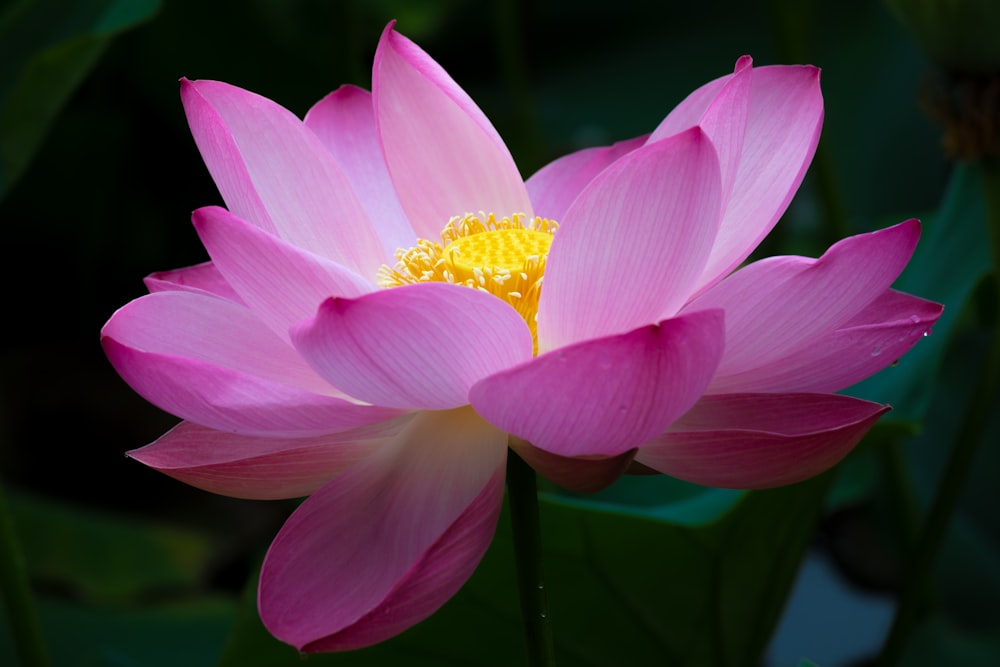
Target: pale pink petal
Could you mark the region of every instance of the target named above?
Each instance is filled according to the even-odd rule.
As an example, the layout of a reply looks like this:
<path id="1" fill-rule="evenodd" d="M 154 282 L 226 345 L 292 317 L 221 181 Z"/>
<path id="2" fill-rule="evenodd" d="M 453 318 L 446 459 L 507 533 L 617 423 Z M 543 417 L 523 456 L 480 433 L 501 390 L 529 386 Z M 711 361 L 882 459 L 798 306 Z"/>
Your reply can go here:
<path id="1" fill-rule="evenodd" d="M 582 342 L 540 355 L 529 362 L 487 378 L 472 387 L 469 399 L 478 413 L 498 427 L 546 451 L 563 456 L 617 456 L 661 432 L 695 403 L 710 381 L 724 347 L 722 313 L 704 311 L 646 326 L 625 334 Z"/>
<path id="2" fill-rule="evenodd" d="M 143 397 L 167 412 L 210 428 L 248 435 L 305 436 L 345 430 L 391 418 L 400 413 L 394 409 L 356 404 L 347 400 L 321 378 L 292 350 L 241 305 L 212 296 L 184 291 L 171 291 L 147 295 L 130 303 L 115 313 L 102 330 L 102 344 L 108 357 L 122 378 Z"/>
<path id="3" fill-rule="evenodd" d="M 718 376 L 736 375 L 774 362 L 813 344 L 822 344 L 821 338 L 844 325 L 886 291 L 908 262 L 919 236 L 920 226 L 916 220 L 910 220 L 890 228 L 847 238 L 835 244 L 819 259 L 792 256 L 770 257 L 746 266 L 715 286 L 685 307 L 684 312 L 692 312 L 704 308 L 722 308 L 725 314 L 727 349 L 719 366 Z"/>
<path id="4" fill-rule="evenodd" d="M 332 296 L 355 297 L 377 290 L 375 284 L 330 260 L 262 231 L 219 207 L 205 207 L 195 211 L 193 221 L 199 236 L 217 268 L 245 303 L 283 340 L 289 341 L 288 331 L 291 326 L 314 314 L 320 303 Z"/>
<path id="5" fill-rule="evenodd" d="M 573 342 L 622 333 L 671 316 L 685 301 L 709 254 L 719 220 L 719 167 L 713 146 L 697 128 L 633 151 L 603 171 L 574 201 L 554 238 L 547 263 L 538 316 L 539 350 L 550 350 Z"/>
<path id="6" fill-rule="evenodd" d="M 734 78 L 734 74 L 728 74 L 703 85 L 691 93 L 667 115 L 648 137 L 648 142 L 655 142 L 682 132 L 698 125 L 705 113 L 715 100 L 726 85 Z M 738 70 L 743 58 L 737 61 L 737 66 L 734 70 Z"/>
<path id="7" fill-rule="evenodd" d="M 242 300 L 225 279 L 212 262 L 204 262 L 199 264 L 172 270 L 153 273 L 144 278 L 144 283 L 150 293 L 178 290 L 191 291 L 218 296 L 242 304 Z"/>
<path id="8" fill-rule="evenodd" d="M 183 291 L 169 291 L 147 295 L 131 302 L 114 313 L 102 330 L 102 337 L 113 338 L 119 343 L 137 350 L 197 360 L 315 392 L 333 393 L 332 388 L 303 361 L 290 346 L 286 345 L 270 331 L 244 306 L 215 296 Z"/>
<path id="9" fill-rule="evenodd" d="M 468 389 L 480 379 L 531 358 L 533 345 L 530 332 L 523 320 L 508 304 L 485 292 L 445 283 L 425 283 L 378 291 L 355 300 L 333 298 L 323 303 L 315 317 L 292 329 L 292 341 L 304 358 L 330 383 L 358 399 L 381 405 L 403 408 L 446 409 L 468 404 Z"/>
<path id="10" fill-rule="evenodd" d="M 385 163 L 376 126 L 372 98 L 370 92 L 351 85 L 344 85 L 315 104 L 304 117 L 305 125 L 315 133 L 339 163 L 382 241 L 387 255 L 392 256 L 396 249 L 412 246 L 416 237 L 400 205 Z"/>
<path id="11" fill-rule="evenodd" d="M 819 84 L 819 69 L 805 66 L 770 66 L 750 69 L 748 57 L 737 62 L 736 72 L 706 84 L 694 92 L 669 114 L 650 137 L 649 142 L 657 141 L 699 124 L 711 125 L 712 108 L 745 67 L 752 80 L 749 95 L 749 106 L 743 145 L 738 154 L 738 166 L 730 193 L 716 243 L 699 284 L 700 290 L 714 283 L 741 263 L 767 234 L 781 216 L 798 187 L 815 151 L 823 118 L 823 104 Z M 728 183 L 728 168 L 733 165 L 722 150 L 723 183 Z M 717 130 L 705 129 L 716 140 Z"/>
<path id="12" fill-rule="evenodd" d="M 314 492 L 333 477 L 397 435 L 406 422 L 405 417 L 341 433 L 299 438 L 268 438 L 248 436 L 214 430 L 188 422 L 183 422 L 147 446 L 128 452 L 128 456 L 181 481 L 206 491 L 232 497 L 251 499 L 274 499 L 304 497 Z"/>
<path id="13" fill-rule="evenodd" d="M 642 136 L 632 139 L 618 142 L 610 146 L 587 148 L 561 157 L 543 167 L 529 178 L 525 183 L 536 215 L 552 220 L 561 221 L 565 212 L 576 197 L 594 177 L 619 158 L 644 144 L 648 136 Z"/>
<path id="14" fill-rule="evenodd" d="M 592 493 L 605 488 L 614 482 L 629 469 L 637 450 L 632 448 L 616 456 L 595 458 L 594 457 L 578 458 L 557 455 L 536 447 L 526 441 L 511 436 L 509 444 L 521 458 L 546 479 L 566 489 L 579 493 Z"/>
<path id="15" fill-rule="evenodd" d="M 316 492 L 294 512 L 273 542 L 262 566 L 258 602 L 263 623 L 276 637 L 304 651 L 346 650 L 377 643 L 398 633 L 430 615 L 459 589 L 475 568 L 492 539 L 502 502 L 507 436 L 482 420 L 467 406 L 450 412 L 421 412 L 390 445 L 384 446 Z"/>
<path id="16" fill-rule="evenodd" d="M 525 187 L 509 151 L 485 115 L 445 71 L 414 43 L 394 31 L 391 22 L 384 31 L 376 53 L 373 74 L 373 90 L 376 118 L 387 165 L 403 208 L 418 236 L 436 240 L 451 217 L 482 211 L 502 217 L 518 213 L 531 217 L 532 207 Z"/>
<path id="17" fill-rule="evenodd" d="M 808 345 L 769 363 L 734 375 L 719 375 L 714 378 L 707 393 L 761 392 L 835 392 L 857 383 L 896 361 L 929 331 L 943 311 L 942 305 L 889 289 L 850 321 L 831 333 L 819 336 Z"/>
<path id="18" fill-rule="evenodd" d="M 767 488 L 791 484 L 818 475 L 842 460 L 889 407 L 845 396 L 830 394 L 728 394 L 705 397 L 665 433 L 640 448 L 635 461 L 673 477 L 712 487 L 746 489 Z"/>
<path id="19" fill-rule="evenodd" d="M 753 68 L 749 114 L 737 173 L 712 252 L 699 283 L 699 289 L 709 286 L 738 266 L 770 231 L 784 212 L 799 186 L 815 152 L 823 119 L 823 103 L 819 83 L 819 70 L 813 67 L 773 67 Z"/>
<path id="20" fill-rule="evenodd" d="M 719 156 L 722 189 L 721 200 L 724 209 L 730 198 L 742 157 L 744 139 L 751 100 L 751 87 L 753 71 L 751 57 L 743 56 L 736 63 L 733 75 L 724 78 L 722 86 L 704 86 L 697 95 L 690 96 L 663 121 L 649 138 L 648 142 L 655 142 L 683 131 L 695 125 L 699 126 L 711 140 Z M 697 119 L 691 116 L 698 111 Z"/>
<path id="21" fill-rule="evenodd" d="M 226 205 L 236 214 L 271 233 L 278 234 L 279 230 L 266 206 L 257 192 L 237 142 L 225 120 L 197 91 L 194 85 L 188 79 L 181 79 L 181 96 L 190 129 L 201 156 Z"/>
<path id="22" fill-rule="evenodd" d="M 373 275 L 387 257 L 380 240 L 353 192 L 350 183 L 328 150 L 292 113 L 266 98 L 221 82 L 182 80 L 182 98 L 197 145 L 230 210 L 236 215 L 300 247 L 328 258 L 362 275 Z"/>

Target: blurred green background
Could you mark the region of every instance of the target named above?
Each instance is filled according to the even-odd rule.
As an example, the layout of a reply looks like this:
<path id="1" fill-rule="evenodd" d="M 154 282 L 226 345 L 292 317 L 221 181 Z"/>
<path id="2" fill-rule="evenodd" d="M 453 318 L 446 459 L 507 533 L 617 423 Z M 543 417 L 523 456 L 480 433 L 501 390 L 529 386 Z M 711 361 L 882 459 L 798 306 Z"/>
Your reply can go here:
<path id="1" fill-rule="evenodd" d="M 878 647 L 860 644 L 852 654 L 784 656 L 767 646 L 804 553 L 836 565 L 838 587 L 875 593 L 886 609 L 961 415 L 996 312 L 983 233 L 982 193 L 974 168 L 952 166 L 941 149 L 942 130 L 920 110 L 936 71 L 885 5 L 866 0 L 738 2 L 371 0 L 256 0 L 208 3 L 191 0 L 7 1 L 0 10 L 0 204 L 4 320 L 0 393 L 0 473 L 35 590 L 53 665 L 299 665 L 295 652 L 268 639 L 254 622 L 252 573 L 292 504 L 236 501 L 194 490 L 125 459 L 124 452 L 150 442 L 177 421 L 145 403 L 118 378 L 99 349 L 99 328 L 116 308 L 143 294 L 143 275 L 207 260 L 189 223 L 191 210 L 221 201 L 190 137 L 178 96 L 179 77 L 219 79 L 259 92 L 299 114 L 343 82 L 369 87 L 371 59 L 381 30 L 390 19 L 443 65 L 491 117 L 526 176 L 563 152 L 647 133 L 695 86 L 729 72 L 739 55 L 750 53 L 758 64 L 806 62 L 821 66 L 826 118 L 818 155 L 795 201 L 761 252 L 818 255 L 835 239 L 916 216 L 926 219 L 924 242 L 904 287 L 946 303 L 948 318 L 921 346 L 921 354 L 861 389 L 865 396 L 897 403 L 897 409 L 837 474 L 784 490 L 754 494 L 710 492 L 666 480 L 631 482 L 595 502 L 559 496 L 546 503 L 543 518 L 553 601 L 564 664 L 791 665 L 807 657 L 823 665 L 859 664 Z M 988 435 L 938 572 L 922 630 L 906 657 L 906 664 L 1000 664 L 998 597 L 997 452 Z M 473 583 L 435 618 L 386 646 L 347 655 L 309 658 L 317 664 L 516 664 L 523 653 L 505 523 Z M 804 590 L 797 633 L 858 636 L 847 619 L 828 621 L 827 599 Z M 14 664 L 12 637 L 0 622 L 0 664 Z M 715 599 L 727 618 L 713 618 L 707 599 Z"/>

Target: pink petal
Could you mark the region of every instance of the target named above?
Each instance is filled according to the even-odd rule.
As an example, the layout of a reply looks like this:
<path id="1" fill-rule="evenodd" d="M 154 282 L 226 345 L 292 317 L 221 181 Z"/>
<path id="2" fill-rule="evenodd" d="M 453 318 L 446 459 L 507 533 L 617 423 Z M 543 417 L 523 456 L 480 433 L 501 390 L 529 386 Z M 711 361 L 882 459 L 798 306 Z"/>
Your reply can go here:
<path id="1" fill-rule="evenodd" d="M 590 493 L 602 490 L 614 482 L 629 469 L 637 450 L 633 448 L 613 457 L 595 458 L 575 458 L 557 455 L 536 447 L 525 441 L 512 437 L 509 443 L 512 449 L 534 469 L 548 480 L 566 489 L 579 493 Z"/>
<path id="2" fill-rule="evenodd" d="M 194 212 L 193 221 L 200 238 L 220 272 L 256 315 L 284 340 L 288 341 L 288 330 L 292 325 L 312 316 L 322 301 L 332 296 L 356 297 L 377 290 L 373 283 L 328 259 L 291 244 L 258 229 L 219 207 L 205 207 Z"/>
<path id="3" fill-rule="evenodd" d="M 741 65 L 748 56 L 744 56 L 737 61 L 733 74 L 728 74 L 703 85 L 691 93 L 667 115 L 649 136 L 648 142 L 653 143 L 682 132 L 698 125 L 703 116 L 725 87 L 741 69 Z"/>
<path id="4" fill-rule="evenodd" d="M 194 84 L 186 79 L 181 79 L 181 95 L 191 132 L 202 158 L 227 206 L 236 214 L 252 222 L 268 232 L 278 234 L 279 230 L 256 189 L 237 142 L 225 120 L 198 92 Z"/>
<path id="5" fill-rule="evenodd" d="M 491 423 L 537 447 L 562 456 L 616 456 L 657 435 L 695 403 L 711 379 L 723 350 L 722 313 L 700 312 L 640 328 L 625 334 L 583 342 L 549 352 L 521 365 L 482 380 L 469 393 L 473 408 Z"/>
<path id="6" fill-rule="evenodd" d="M 413 246 L 416 237 L 400 205 L 385 163 L 376 126 L 372 98 L 369 92 L 352 85 L 344 85 L 321 100 L 309 110 L 304 120 L 306 126 L 315 133 L 339 163 L 383 243 L 387 256 L 391 256 L 397 248 Z"/>
<path id="7" fill-rule="evenodd" d="M 182 98 L 196 143 L 229 209 L 237 216 L 249 221 L 295 245 L 326 257 L 362 275 L 374 275 L 387 256 L 377 235 L 351 188 L 350 182 L 320 140 L 291 113 L 268 99 L 222 82 L 182 80 Z"/>
<path id="8" fill-rule="evenodd" d="M 176 290 L 189 291 L 218 296 L 239 303 L 243 303 L 241 299 L 224 278 L 212 262 L 208 262 L 178 269 L 154 273 L 145 278 L 144 282 L 150 293 Z"/>
<path id="9" fill-rule="evenodd" d="M 827 470 L 845 457 L 889 407 L 845 396 L 829 394 L 727 394 L 705 397 L 661 436 L 641 447 L 635 459 L 645 465 L 677 478 L 712 487 L 746 489 L 782 486 L 807 479 Z"/>
<path id="10" fill-rule="evenodd" d="M 341 433 L 301 438 L 267 438 L 246 436 L 209 429 L 189 422 L 183 422 L 151 444 L 128 453 L 130 457 L 188 484 L 210 492 L 238 498 L 255 499 L 276 499 L 301 497 L 311 494 L 332 478 L 396 435 L 405 424 L 405 420 L 393 420 Z"/>
<path id="11" fill-rule="evenodd" d="M 533 345 L 531 335 L 523 320 L 510 306 L 488 293 L 447 283 L 425 283 L 378 291 L 355 300 L 333 298 L 323 303 L 315 317 L 292 330 L 292 340 L 302 355 L 327 380 L 350 395 L 369 402 L 392 407 L 446 409 L 468 404 L 468 389 L 480 379 L 531 358 Z"/>
<path id="12" fill-rule="evenodd" d="M 915 219 L 890 228 L 845 239 L 834 245 L 819 259 L 790 256 L 768 258 L 744 267 L 689 304 L 683 312 L 691 312 L 704 308 L 722 308 L 726 314 L 726 351 L 717 371 L 720 377 L 742 374 L 765 366 L 813 345 L 823 344 L 823 338 L 844 325 L 886 291 L 905 266 L 916 244 L 921 229 Z"/>
<path id="13" fill-rule="evenodd" d="M 644 144 L 647 137 L 641 136 L 636 138 L 616 143 L 610 146 L 588 148 L 560 157 L 542 168 L 528 179 L 525 184 L 536 215 L 558 221 L 562 220 L 566 210 L 581 191 L 594 177 L 619 158 Z"/>
<path id="14" fill-rule="evenodd" d="M 726 208 L 716 243 L 699 284 L 699 290 L 711 285 L 741 263 L 767 234 L 781 216 L 798 187 L 815 151 L 823 116 L 823 104 L 819 84 L 819 70 L 813 67 L 793 66 L 773 66 L 750 69 L 748 56 L 737 61 L 736 72 L 706 84 L 694 92 L 669 114 L 649 138 L 652 143 L 700 123 L 720 149 Z M 736 130 L 744 121 L 743 143 L 739 151 L 725 149 L 718 136 L 724 133 L 726 119 L 735 120 L 730 129 Z M 740 120 L 742 92 L 731 87 L 744 72 L 750 76 L 749 106 L 745 120 Z M 730 189 L 731 168 L 738 165 Z M 738 104 L 718 103 L 728 97 Z M 734 150 L 739 143 L 731 140 L 729 144 Z M 736 115 L 725 113 L 726 108 L 735 110 Z M 740 135 L 737 131 L 729 136 L 733 139 Z"/>
<path id="15" fill-rule="evenodd" d="M 102 344 L 108 357 L 122 378 L 142 396 L 165 411 L 213 429 L 251 435 L 299 437 L 341 431 L 395 417 L 399 411 L 353 403 L 344 399 L 295 353 L 240 304 L 195 292 L 172 291 L 152 294 L 133 301 L 116 312 L 102 330 Z"/>
<path id="16" fill-rule="evenodd" d="M 752 368 L 740 374 L 716 376 L 707 393 L 762 392 L 835 392 L 859 382 L 896 361 L 929 331 L 943 311 L 941 305 L 888 289 L 860 313 L 834 332 L 821 336 L 811 344 L 761 367 Z"/>
<path id="17" fill-rule="evenodd" d="M 712 141 L 719 157 L 722 186 L 721 200 L 724 206 L 728 203 L 741 161 L 751 96 L 752 62 L 750 56 L 743 56 L 736 63 L 733 75 L 723 78 L 720 86 L 704 86 L 698 94 L 690 96 L 663 121 L 649 138 L 648 142 L 654 142 L 681 132 L 695 125 L 699 126 Z"/>
<path id="18" fill-rule="evenodd" d="M 549 350 L 578 341 L 621 333 L 670 317 L 684 303 L 709 254 L 719 219 L 719 164 L 711 144 L 698 128 L 633 151 L 603 171 L 575 200 L 554 238 L 548 259 L 538 316 L 539 350 Z"/>
<path id="19" fill-rule="evenodd" d="M 823 119 L 823 103 L 819 85 L 819 70 L 813 67 L 765 67 L 753 69 L 749 112 L 739 165 L 714 247 L 699 284 L 701 288 L 712 284 L 738 266 L 770 231 L 786 209 L 798 187 L 814 155 Z"/>
<path id="20" fill-rule="evenodd" d="M 140 351 L 168 355 L 205 362 L 285 384 L 318 392 L 333 393 L 333 389 L 304 363 L 290 346 L 284 344 L 256 319 L 244 306 L 210 295 L 181 291 L 170 291 L 147 295 L 131 302 L 117 311 L 104 326 L 101 336 Z"/>
<path id="21" fill-rule="evenodd" d="M 531 218 L 532 208 L 527 192 L 510 153 L 485 115 L 445 71 L 414 43 L 394 31 L 391 22 L 384 31 L 376 53 L 373 74 L 373 91 L 377 123 L 387 164 L 402 206 L 418 236 L 435 240 L 451 217 L 482 211 L 495 213 L 500 217 L 523 213 Z"/>
<path id="22" fill-rule="evenodd" d="M 294 512 L 273 542 L 262 566 L 259 594 L 260 615 L 266 627 L 277 637 L 303 651 L 347 650 L 373 644 L 393 636 L 430 615 L 459 589 L 471 574 L 491 541 L 502 502 L 507 435 L 485 423 L 467 407 L 452 411 L 420 413 L 391 444 L 375 451 L 372 456 L 339 476 L 308 499 Z"/>

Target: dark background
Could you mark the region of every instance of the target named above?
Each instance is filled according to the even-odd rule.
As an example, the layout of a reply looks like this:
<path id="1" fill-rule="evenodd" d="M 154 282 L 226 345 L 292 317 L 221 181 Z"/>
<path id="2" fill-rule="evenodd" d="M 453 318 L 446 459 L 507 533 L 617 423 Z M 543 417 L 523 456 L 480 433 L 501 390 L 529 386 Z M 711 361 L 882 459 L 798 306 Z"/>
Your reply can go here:
<path id="1" fill-rule="evenodd" d="M 581 147 L 612 142 L 648 132 L 692 89 L 730 71 L 739 55 L 750 53 L 758 64 L 806 62 L 821 66 L 827 117 L 817 157 L 791 209 L 760 251 L 818 255 L 835 239 L 936 210 L 952 168 L 940 149 L 941 129 L 920 111 L 920 96 L 930 71 L 927 60 L 884 5 L 863 0 L 836 2 L 669 2 L 565 0 L 534 2 L 252 0 L 247 2 L 168 1 L 143 3 L 150 16 L 109 38 L 94 66 L 68 97 L 27 167 L 0 200 L 3 239 L 0 413 L 0 476 L 17 508 L 24 503 L 26 550 L 40 538 L 31 536 L 37 511 L 81 511 L 89 520 L 165 526 L 212 538 L 204 549 L 192 547 L 198 574 L 179 583 L 168 578 L 142 593 L 142 601 L 175 594 L 179 584 L 187 596 L 238 596 L 267 543 L 294 504 L 233 501 L 189 488 L 125 458 L 123 453 L 153 440 L 176 422 L 132 393 L 105 360 L 99 344 L 99 329 L 115 309 L 144 293 L 143 275 L 207 260 L 189 221 L 191 210 L 221 201 L 188 133 L 178 94 L 179 77 L 220 79 L 268 96 L 301 116 L 317 100 L 344 82 L 370 87 L 370 59 L 387 20 L 429 52 L 475 99 L 505 138 L 525 178 L 552 158 Z M 33 571 L 33 581 L 44 594 L 115 610 L 134 598 L 91 590 L 55 565 Z M 37 30 L 2 35 L 8 52 L 18 44 L 53 43 L 87 20 L 51 2 Z M 78 3 L 94 15 L 123 2 Z M 95 546 L 98 560 L 120 558 Z M 7 11 L 45 3 L 6 3 Z M 869 576 L 869 587 L 888 585 Z"/>

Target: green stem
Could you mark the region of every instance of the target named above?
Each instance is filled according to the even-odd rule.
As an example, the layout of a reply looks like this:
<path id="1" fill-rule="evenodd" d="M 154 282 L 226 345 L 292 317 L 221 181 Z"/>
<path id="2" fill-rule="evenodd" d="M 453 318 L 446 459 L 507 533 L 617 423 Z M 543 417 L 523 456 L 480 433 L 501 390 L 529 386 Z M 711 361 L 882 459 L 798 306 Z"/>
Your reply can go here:
<path id="1" fill-rule="evenodd" d="M 907 570 L 903 588 L 898 599 L 895 617 L 879 658 L 878 667 L 890 667 L 899 664 L 907 641 L 925 613 L 929 581 L 936 556 L 945 538 L 951 517 L 957 505 L 978 446 L 982 440 L 992 412 L 1000 378 L 1000 319 L 994 323 L 993 338 L 989 356 L 971 399 L 971 403 L 951 451 L 947 465 Z M 1000 300 L 1000 165 L 993 161 L 983 161 L 982 170 L 991 248 L 993 257 L 993 276 L 996 283 L 996 297 Z"/>
<path id="2" fill-rule="evenodd" d="M 507 468 L 508 501 L 510 509 L 518 587 L 528 654 L 528 666 L 533 667 L 550 667 L 556 664 L 552 631 L 547 606 L 541 560 L 541 537 L 535 471 L 513 451 L 509 450 Z"/>
<path id="3" fill-rule="evenodd" d="M 26 667 L 43 667 L 49 664 L 48 657 L 42 635 L 37 612 L 28 581 L 24 559 L 2 487 L 0 489 L 0 598 L 5 607 L 11 634 L 20 663 Z"/>

